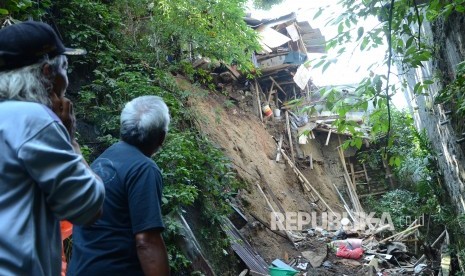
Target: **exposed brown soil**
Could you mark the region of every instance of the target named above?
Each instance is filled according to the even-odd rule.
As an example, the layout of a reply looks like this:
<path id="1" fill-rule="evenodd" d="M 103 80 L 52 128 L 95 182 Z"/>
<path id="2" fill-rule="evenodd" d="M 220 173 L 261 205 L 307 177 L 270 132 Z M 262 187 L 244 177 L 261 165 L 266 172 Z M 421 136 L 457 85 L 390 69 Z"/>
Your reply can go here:
<path id="1" fill-rule="evenodd" d="M 285 122 L 276 120 L 262 123 L 259 117 L 254 114 L 252 101 L 252 97 L 246 93 L 234 98 L 229 97 L 236 91 L 230 91 L 228 97 L 220 93 L 208 93 L 201 89 L 194 87 L 185 79 L 177 78 L 178 83 L 182 88 L 193 92 L 189 100 L 189 110 L 194 113 L 198 121 L 198 128 L 230 158 L 239 177 L 247 183 L 247 187 L 241 191 L 237 197 L 237 203 L 248 219 L 249 223 L 241 230 L 260 255 L 269 263 L 275 259 L 295 258 L 301 255 L 301 251 L 309 250 L 313 247 L 324 246 L 326 241 L 320 241 L 317 236 L 304 248 L 295 249 L 293 245 L 286 239 L 277 235 L 261 225 L 251 215 L 251 214 L 269 223 L 271 219 L 270 215 L 272 211 L 268 206 L 257 185 L 263 189 L 271 202 L 270 191 L 275 195 L 283 209 L 288 212 L 322 212 L 325 208 L 321 201 L 315 201 L 316 196 L 304 190 L 294 172 L 282 159 L 279 163 L 275 162 L 276 152 L 276 143 L 272 136 L 277 137 L 284 132 Z M 343 186 L 342 169 L 336 148 L 339 144 L 337 135 L 333 135 L 328 146 L 324 146 L 326 141 L 327 133 L 322 133 L 304 147 L 302 151 L 311 151 L 314 159 L 314 170 L 310 170 L 308 160 L 303 159 L 298 162 L 298 166 L 308 180 L 318 191 L 335 212 L 343 212 L 342 205 L 332 183 L 338 186 Z M 333 269 L 320 268 L 316 269 L 310 268 L 308 275 L 333 275 L 352 274 L 359 269 L 334 264 L 337 260 L 334 253 L 328 251 L 328 260 L 333 263 Z M 272 203 L 275 210 L 279 212 L 279 208 L 276 204 Z M 284 144 L 283 147 L 288 151 L 288 145 Z M 238 97 L 242 101 L 235 101 Z"/>

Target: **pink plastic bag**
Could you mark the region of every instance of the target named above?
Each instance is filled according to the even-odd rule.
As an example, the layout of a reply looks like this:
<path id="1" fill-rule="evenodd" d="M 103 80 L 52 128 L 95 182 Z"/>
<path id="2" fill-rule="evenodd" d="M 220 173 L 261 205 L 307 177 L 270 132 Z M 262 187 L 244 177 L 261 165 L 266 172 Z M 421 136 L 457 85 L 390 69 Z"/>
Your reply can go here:
<path id="1" fill-rule="evenodd" d="M 356 248 L 352 250 L 343 245 L 341 245 L 338 249 L 336 255 L 338 257 L 357 260 L 361 258 L 362 257 L 364 252 L 362 248 Z"/>

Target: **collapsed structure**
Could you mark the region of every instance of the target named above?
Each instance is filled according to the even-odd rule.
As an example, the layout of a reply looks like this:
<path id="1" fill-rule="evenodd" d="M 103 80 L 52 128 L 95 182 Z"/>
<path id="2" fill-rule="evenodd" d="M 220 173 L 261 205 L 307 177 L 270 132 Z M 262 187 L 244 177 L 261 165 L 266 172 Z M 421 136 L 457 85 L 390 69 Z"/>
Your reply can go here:
<path id="1" fill-rule="evenodd" d="M 292 190 L 294 200 L 298 194 L 304 199 L 306 206 L 297 206 L 298 210 L 314 210 L 318 213 L 335 214 L 347 213 L 352 225 L 362 223 L 366 218 L 360 200 L 362 196 L 384 194 L 392 185 L 388 163 L 384 168 L 370 169 L 357 161 L 355 148 L 343 149 L 342 144 L 350 134 L 339 131 L 332 123 L 341 117 L 326 108 L 324 97 L 320 96 L 319 89 L 312 81 L 307 56 L 308 52 L 324 53 L 324 37 L 318 29 L 312 28 L 308 22 L 297 22 L 294 13 L 272 20 L 262 20 L 246 19 L 249 25 L 260 33 L 262 50 L 252 58 L 262 73 L 246 87 L 235 88 L 231 85 L 222 86 L 229 98 L 247 111 L 253 112 L 277 144 L 273 156 L 267 156 L 276 166 L 285 164 L 301 187 L 298 191 Z M 424 258 L 415 259 L 403 242 L 410 242 L 421 226 L 419 221 L 412 222 L 407 229 L 393 235 L 389 234 L 390 229 L 381 223 L 371 225 L 361 231 L 345 231 L 343 236 L 339 231 L 328 231 L 319 227 L 294 230 L 279 226 L 277 230 L 270 225 L 269 214 L 285 213 L 289 206 L 283 196 L 285 187 L 270 184 L 271 180 L 261 168 L 255 167 L 248 155 L 249 151 L 236 144 L 235 139 L 245 139 L 234 130 L 224 136 L 231 143 L 229 155 L 238 155 L 242 162 L 233 162 L 240 176 L 249 182 L 255 195 L 253 204 L 260 207 L 262 211 L 249 211 L 238 202 L 232 202 L 235 212 L 231 219 L 223 221 L 222 228 L 231 241 L 231 247 L 247 269 L 242 275 L 268 275 L 270 263 L 276 268 L 312 273 L 325 271 L 341 273 L 334 265 L 339 263 L 351 268 L 343 272 L 350 273 L 362 270 L 367 274 L 383 271 L 391 275 L 408 274 L 428 267 L 423 265 Z M 282 257 L 275 252 L 275 260 L 263 257 L 255 250 L 256 244 L 247 238 L 244 229 L 259 224 L 267 231 L 291 244 L 300 257 Z M 369 147 L 369 127 L 365 125 L 366 117 L 364 113 L 355 111 L 347 113 L 343 119 L 356 122 L 365 138 L 365 147 Z M 243 79 L 240 73 L 229 66 L 230 72 L 221 76 L 223 82 Z M 317 183 L 313 175 L 333 174 L 331 181 Z M 348 89 L 337 87 L 345 98 L 355 97 Z M 281 217 L 272 217 L 278 226 L 287 224 Z M 434 246 L 440 246 L 442 241 L 448 242 L 446 231 Z M 328 199 L 327 193 L 332 193 L 336 197 Z M 229 131 L 225 124 L 220 132 Z M 241 113 L 234 108 L 232 115 Z M 203 61 L 193 64 L 201 66 Z M 348 236 L 356 239 L 352 240 L 347 241 Z M 338 242 L 330 243 L 335 238 Z"/>

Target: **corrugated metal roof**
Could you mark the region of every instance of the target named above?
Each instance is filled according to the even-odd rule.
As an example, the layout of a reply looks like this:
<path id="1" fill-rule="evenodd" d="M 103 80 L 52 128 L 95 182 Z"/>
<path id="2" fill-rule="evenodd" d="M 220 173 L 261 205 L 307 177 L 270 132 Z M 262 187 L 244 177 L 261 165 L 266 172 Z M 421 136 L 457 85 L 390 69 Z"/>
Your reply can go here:
<path id="1" fill-rule="evenodd" d="M 231 247 L 235 252 L 252 272 L 263 275 L 269 275 L 268 270 L 268 265 L 263 259 L 252 247 L 242 236 L 229 219 L 224 219 L 222 226 L 223 231 L 227 234 L 231 241 Z"/>

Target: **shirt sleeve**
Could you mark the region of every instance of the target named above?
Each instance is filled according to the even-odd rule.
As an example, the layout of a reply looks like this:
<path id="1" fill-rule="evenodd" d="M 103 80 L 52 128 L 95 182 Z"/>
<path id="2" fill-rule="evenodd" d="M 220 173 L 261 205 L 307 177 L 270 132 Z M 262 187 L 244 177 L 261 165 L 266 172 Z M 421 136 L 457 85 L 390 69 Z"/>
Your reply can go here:
<path id="1" fill-rule="evenodd" d="M 164 225 L 162 219 L 161 208 L 162 186 L 163 186 L 161 173 L 155 165 L 151 166 L 147 165 L 135 170 L 133 174 L 129 176 L 128 183 L 128 199 L 133 235 L 147 230 L 156 229 L 164 230 Z"/>
<path id="2" fill-rule="evenodd" d="M 45 195 L 49 207 L 59 220 L 68 220 L 74 224 L 78 225 L 82 225 L 90 222 L 101 208 L 103 203 L 105 190 L 103 184 L 82 161 L 82 156 L 75 153 L 70 143 L 66 131 L 62 125 L 56 122 L 53 122 L 46 126 L 35 135 L 20 146 L 18 150 L 18 155 L 32 179 L 38 184 Z"/>

